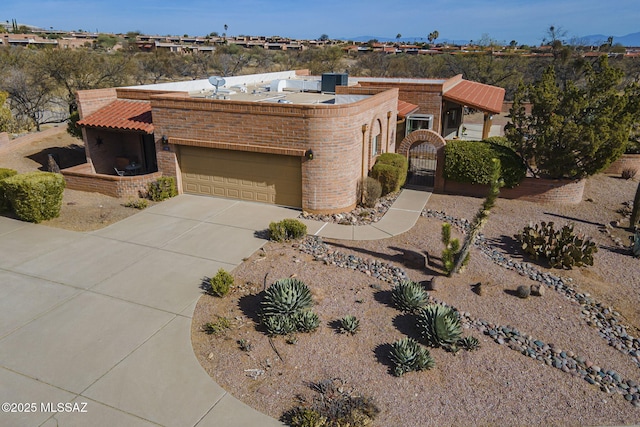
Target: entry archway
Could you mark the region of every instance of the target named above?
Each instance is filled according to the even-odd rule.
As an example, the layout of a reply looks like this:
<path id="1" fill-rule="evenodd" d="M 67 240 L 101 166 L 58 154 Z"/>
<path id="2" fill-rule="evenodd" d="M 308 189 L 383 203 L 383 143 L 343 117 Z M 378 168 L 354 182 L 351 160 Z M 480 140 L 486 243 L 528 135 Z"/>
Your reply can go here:
<path id="1" fill-rule="evenodd" d="M 444 148 L 447 142 L 439 134 L 431 130 L 418 130 L 405 137 L 401 143 L 398 152 L 408 158 L 409 164 L 409 173 L 406 184 L 426 188 L 433 188 L 434 191 L 439 192 L 443 191 L 444 187 L 443 169 L 444 163 Z"/>

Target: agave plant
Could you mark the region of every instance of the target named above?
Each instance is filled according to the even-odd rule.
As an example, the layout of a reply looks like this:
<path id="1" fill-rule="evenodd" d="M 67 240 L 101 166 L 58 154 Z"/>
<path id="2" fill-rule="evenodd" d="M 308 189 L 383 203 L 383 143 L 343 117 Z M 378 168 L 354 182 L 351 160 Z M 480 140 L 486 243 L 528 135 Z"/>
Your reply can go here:
<path id="1" fill-rule="evenodd" d="M 479 340 L 476 338 L 472 336 L 468 336 L 463 338 L 458 341 L 458 345 L 462 348 L 468 351 L 470 351 L 477 350 L 480 346 Z"/>
<path id="2" fill-rule="evenodd" d="M 349 333 L 353 335 L 358 331 L 359 327 L 359 321 L 354 315 L 348 315 L 340 319 L 340 333 Z"/>
<path id="3" fill-rule="evenodd" d="M 392 289 L 392 299 L 394 304 L 399 310 L 407 312 L 413 312 L 427 305 L 428 303 L 428 295 L 421 284 L 411 281 L 402 281 Z"/>
<path id="4" fill-rule="evenodd" d="M 294 278 L 285 278 L 277 281 L 266 290 L 264 298 L 261 303 L 262 316 L 267 317 L 275 315 L 293 316 L 295 313 L 303 311 L 311 307 L 312 303 L 311 293 L 306 284 L 299 280 Z"/>
<path id="5" fill-rule="evenodd" d="M 452 350 L 462 334 L 462 329 L 458 313 L 450 307 L 445 306 L 441 304 L 432 304 L 420 310 L 417 320 L 418 327 L 423 337 L 428 344 L 434 347 L 444 347 Z"/>
<path id="6" fill-rule="evenodd" d="M 394 365 L 393 372 L 395 376 L 401 376 L 407 372 L 424 370 L 434 368 L 435 362 L 431 356 L 428 349 L 424 348 L 415 340 L 411 338 L 403 338 L 393 344 L 390 354 L 390 358 Z"/>
<path id="7" fill-rule="evenodd" d="M 296 325 L 294 320 L 290 316 L 282 315 L 273 315 L 271 316 L 267 316 L 262 318 L 262 322 L 267 331 L 270 336 L 279 335 L 287 335 L 296 330 Z"/>
<path id="8" fill-rule="evenodd" d="M 293 317 L 297 331 L 304 332 L 311 332 L 316 330 L 320 324 L 320 320 L 318 315 L 310 310 L 305 311 L 296 313 Z"/>

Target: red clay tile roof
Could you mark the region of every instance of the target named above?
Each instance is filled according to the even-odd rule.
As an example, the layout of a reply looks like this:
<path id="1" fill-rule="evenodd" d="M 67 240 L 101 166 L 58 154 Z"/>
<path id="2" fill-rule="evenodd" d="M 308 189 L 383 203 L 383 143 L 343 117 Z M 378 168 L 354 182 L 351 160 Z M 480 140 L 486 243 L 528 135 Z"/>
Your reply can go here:
<path id="1" fill-rule="evenodd" d="M 78 125 L 82 126 L 121 130 L 136 131 L 141 131 L 150 134 L 154 132 L 154 127 L 152 121 L 151 107 L 150 102 L 143 101 L 117 100 L 91 114 L 82 120 L 78 121 Z"/>
<path id="2" fill-rule="evenodd" d="M 465 80 L 463 80 L 443 93 L 443 98 L 454 102 L 496 114 L 501 113 L 505 92 L 506 91 L 502 88 Z"/>
<path id="3" fill-rule="evenodd" d="M 400 100 L 398 100 L 398 115 L 402 118 L 406 117 L 406 116 L 415 111 L 419 108 L 419 106 Z"/>

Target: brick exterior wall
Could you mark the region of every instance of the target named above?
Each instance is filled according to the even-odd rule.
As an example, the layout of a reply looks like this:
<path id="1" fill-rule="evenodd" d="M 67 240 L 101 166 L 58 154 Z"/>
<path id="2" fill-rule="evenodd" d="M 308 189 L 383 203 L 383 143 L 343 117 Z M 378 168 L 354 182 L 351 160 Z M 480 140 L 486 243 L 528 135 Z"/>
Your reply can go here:
<path id="1" fill-rule="evenodd" d="M 585 180 L 574 181 L 564 180 L 556 180 L 540 179 L 527 177 L 522 181 L 520 185 L 512 189 L 502 188 L 498 197 L 508 199 L 516 199 L 539 203 L 576 204 L 582 202 L 585 183 Z M 482 185 L 462 183 L 446 180 L 443 193 L 485 198 L 488 192 L 488 185 Z"/>
<path id="2" fill-rule="evenodd" d="M 624 154 L 611 164 L 604 172 L 608 174 L 620 175 L 626 169 L 635 169 L 640 174 L 640 154 Z"/>
<path id="3" fill-rule="evenodd" d="M 93 166 L 95 172 L 99 174 L 104 174 L 113 175 L 116 164 L 115 157 L 123 157 L 140 164 L 144 160 L 143 155 L 141 141 L 142 133 L 113 131 L 109 130 L 89 128 L 85 128 L 85 151 Z M 96 142 L 99 137 L 102 141 L 102 144 L 98 146 Z"/>
<path id="4" fill-rule="evenodd" d="M 314 152 L 313 160 L 302 159 L 302 208 L 308 212 L 327 213 L 348 211 L 356 206 L 356 189 L 358 181 L 372 167 L 374 159 L 371 153 L 372 132 L 379 132 L 381 136 L 380 146 L 394 153 L 396 145 L 392 138 L 396 123 L 398 90 L 370 90 L 371 97 L 354 103 L 331 105 L 278 104 L 192 98 L 185 94 L 162 94 L 151 98 L 159 170 L 166 176 L 174 176 L 181 182 L 179 163 L 176 154 L 176 145 L 184 144 L 215 148 L 229 148 L 243 151 L 266 152 L 271 149 L 279 150 L 284 155 L 290 154 L 299 155 L 310 149 Z M 170 140 L 166 151 L 160 140 L 163 134 Z M 363 94 L 356 89 L 353 93 Z"/>
<path id="5" fill-rule="evenodd" d="M 66 180 L 66 188 L 75 190 L 101 193 L 113 197 L 121 198 L 130 197 L 137 197 L 141 194 L 146 193 L 149 183 L 153 182 L 162 176 L 162 172 L 136 176 L 119 176 L 99 174 L 93 173 L 89 164 L 84 164 L 69 168 L 60 171 Z"/>

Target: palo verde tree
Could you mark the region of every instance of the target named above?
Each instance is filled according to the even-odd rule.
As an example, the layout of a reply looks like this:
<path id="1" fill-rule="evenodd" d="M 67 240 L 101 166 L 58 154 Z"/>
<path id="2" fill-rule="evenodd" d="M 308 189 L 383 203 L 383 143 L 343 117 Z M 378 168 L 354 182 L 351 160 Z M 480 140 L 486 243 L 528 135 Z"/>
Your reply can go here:
<path id="1" fill-rule="evenodd" d="M 619 87 L 623 77 L 622 71 L 610 66 L 606 56 L 601 56 L 594 65 L 587 64 L 585 82 L 579 85 L 570 80 L 562 90 L 552 65 L 547 68 L 539 82 L 526 86 L 521 84 L 516 92 L 513 105 L 510 111 L 512 122 L 505 132 L 516 152 L 525 160 L 534 176 L 544 176 L 556 179 L 581 179 L 592 175 L 604 169 L 624 152 L 632 127 L 640 116 L 640 87 L 634 83 Z M 531 114 L 527 115 L 524 108 L 524 102 L 531 102 Z"/>

